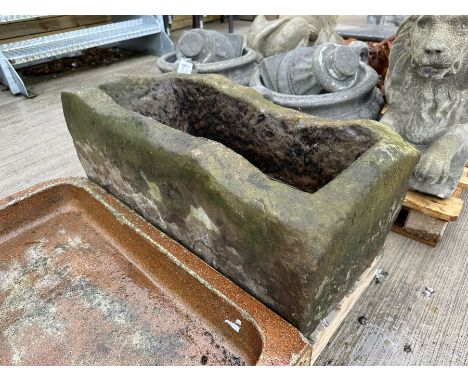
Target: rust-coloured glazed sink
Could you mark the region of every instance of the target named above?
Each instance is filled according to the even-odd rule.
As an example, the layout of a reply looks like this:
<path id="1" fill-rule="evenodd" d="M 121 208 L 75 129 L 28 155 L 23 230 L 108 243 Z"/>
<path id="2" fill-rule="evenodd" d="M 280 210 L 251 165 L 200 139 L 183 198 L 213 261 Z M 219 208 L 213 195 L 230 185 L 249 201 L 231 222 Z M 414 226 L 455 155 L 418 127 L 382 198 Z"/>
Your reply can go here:
<path id="1" fill-rule="evenodd" d="M 32 365 L 202 365 L 238 365 L 267 364 L 282 365 L 307 363 L 312 349 L 296 329 L 179 244 L 169 238 L 98 186 L 86 179 L 70 178 L 41 184 L 0 201 L 0 364 Z"/>

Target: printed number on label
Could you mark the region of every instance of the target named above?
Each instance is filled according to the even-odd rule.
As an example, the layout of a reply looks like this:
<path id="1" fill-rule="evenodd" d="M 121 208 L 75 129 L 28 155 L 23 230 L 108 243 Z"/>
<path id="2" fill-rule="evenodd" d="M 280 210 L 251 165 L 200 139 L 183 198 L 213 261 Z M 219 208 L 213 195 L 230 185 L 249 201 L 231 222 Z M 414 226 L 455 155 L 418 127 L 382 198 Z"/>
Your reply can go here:
<path id="1" fill-rule="evenodd" d="M 178 73 L 189 74 L 193 73 L 192 72 L 193 67 L 193 63 L 183 60 L 182 59 L 179 63 L 177 70 Z"/>

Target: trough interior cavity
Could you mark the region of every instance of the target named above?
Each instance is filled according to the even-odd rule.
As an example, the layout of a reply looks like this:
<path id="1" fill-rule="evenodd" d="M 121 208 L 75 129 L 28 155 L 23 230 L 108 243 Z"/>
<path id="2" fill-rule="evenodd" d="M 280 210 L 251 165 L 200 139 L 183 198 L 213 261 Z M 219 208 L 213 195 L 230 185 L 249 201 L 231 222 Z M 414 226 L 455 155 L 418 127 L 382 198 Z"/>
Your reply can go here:
<path id="1" fill-rule="evenodd" d="M 207 138 L 219 142 L 241 155 L 265 174 L 306 192 L 315 192 L 332 180 L 381 138 L 365 127 L 352 123 L 343 127 L 329 126 L 321 124 L 301 126 L 301 118 L 280 118 L 277 114 L 260 110 L 253 105 L 234 96 L 222 92 L 208 84 L 178 77 L 165 79 L 152 84 L 145 89 L 137 88 L 129 93 L 115 91 L 110 87 L 104 89 L 115 101 L 123 107 L 154 119 L 164 124 L 194 136 Z"/>

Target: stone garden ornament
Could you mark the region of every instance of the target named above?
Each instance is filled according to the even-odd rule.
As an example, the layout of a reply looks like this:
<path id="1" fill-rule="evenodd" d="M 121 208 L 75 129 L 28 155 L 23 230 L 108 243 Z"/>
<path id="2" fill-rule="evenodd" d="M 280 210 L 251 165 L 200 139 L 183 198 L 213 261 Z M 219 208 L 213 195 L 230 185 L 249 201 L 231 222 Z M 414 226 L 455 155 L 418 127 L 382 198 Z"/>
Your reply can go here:
<path id="1" fill-rule="evenodd" d="M 385 83 L 385 88 L 389 109 L 380 121 L 390 126 L 421 152 L 422 156 L 412 175 L 410 188 L 443 198 L 449 197 L 456 188 L 468 157 L 468 16 L 411 16 L 402 23 L 390 54 L 388 71 Z"/>
<path id="2" fill-rule="evenodd" d="M 346 46 L 331 43 L 321 44 L 316 46 L 297 48 L 286 53 L 265 58 L 251 78 L 250 85 L 264 96 L 277 104 L 306 112 L 319 117 L 337 119 L 378 119 L 383 103 L 383 98 L 380 92 L 376 87 L 378 80 L 378 74 L 367 64 L 368 58 L 368 45 L 362 42 L 356 42 Z"/>
<path id="3" fill-rule="evenodd" d="M 200 29 L 195 29 L 184 33 L 179 40 L 176 46 L 176 55 L 178 59 L 191 59 L 202 64 L 206 63 L 223 61 L 233 59 L 242 56 L 243 46 L 243 37 L 240 35 L 224 33 Z"/>
<path id="4" fill-rule="evenodd" d="M 281 16 L 277 19 L 269 20 L 264 16 L 258 15 L 247 32 L 247 46 L 255 50 L 263 57 L 267 57 L 287 52 L 296 48 L 308 46 L 310 44 L 315 44 L 328 42 L 341 43 L 343 39 L 335 32 L 338 16 L 316 16 L 312 15 L 292 16 Z"/>
<path id="5" fill-rule="evenodd" d="M 231 34 L 200 29 L 194 29 L 183 33 L 176 46 L 176 51 L 167 54 L 160 57 L 157 62 L 158 68 L 163 72 L 180 72 L 180 63 L 189 63 L 189 73 L 194 73 L 207 74 L 212 73 L 224 75 L 233 81 L 242 85 L 248 85 L 251 76 L 253 71 L 257 65 L 257 53 L 252 49 L 244 47 L 244 40 L 241 35 Z"/>

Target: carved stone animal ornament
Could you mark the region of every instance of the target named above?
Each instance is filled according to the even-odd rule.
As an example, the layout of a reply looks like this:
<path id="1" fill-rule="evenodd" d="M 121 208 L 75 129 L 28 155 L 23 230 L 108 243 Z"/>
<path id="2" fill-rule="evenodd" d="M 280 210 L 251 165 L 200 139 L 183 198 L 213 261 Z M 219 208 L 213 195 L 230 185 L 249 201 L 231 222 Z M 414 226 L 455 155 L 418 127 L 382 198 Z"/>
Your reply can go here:
<path id="1" fill-rule="evenodd" d="M 384 84 L 389 107 L 381 121 L 391 127 L 420 151 L 422 155 L 410 181 L 410 188 L 443 198 L 449 197 L 455 189 L 462 174 L 464 165 L 468 157 L 468 16 L 410 16 L 401 25 L 390 54 L 388 73 Z"/>
<path id="2" fill-rule="evenodd" d="M 297 48 L 287 53 L 265 58 L 251 77 L 250 86 L 275 103 L 287 107 L 293 108 L 322 118 L 339 119 L 378 119 L 383 105 L 383 98 L 381 92 L 375 87 L 378 81 L 378 75 L 371 67 L 366 64 L 368 60 L 368 45 L 358 41 L 346 46 L 329 43 L 308 47 Z"/>
<path id="3" fill-rule="evenodd" d="M 194 29 L 183 33 L 176 46 L 176 55 L 178 59 L 190 59 L 199 63 L 206 63 L 223 61 L 241 57 L 243 53 L 243 37 L 239 35 L 199 29 Z"/>
<path id="4" fill-rule="evenodd" d="M 296 48 L 308 46 L 310 43 L 317 44 L 329 42 L 338 43 L 342 43 L 342 38 L 335 32 L 338 16 L 314 16 L 310 15 L 296 16 L 281 16 L 277 19 L 269 20 L 264 16 L 260 15 L 255 18 L 247 34 L 247 46 L 255 50 L 264 57 L 267 57 L 287 52 Z"/>
<path id="5" fill-rule="evenodd" d="M 242 85 L 247 86 L 254 70 L 257 66 L 258 55 L 254 50 L 244 46 L 244 40 L 243 36 L 230 33 L 225 33 L 197 28 L 183 33 L 176 45 L 175 52 L 170 52 L 160 57 L 157 61 L 157 65 L 159 70 L 164 73 L 169 72 L 177 72 L 182 61 L 190 61 L 192 64 L 191 73 L 207 74 L 210 73 L 224 75 L 233 81 Z"/>
<path id="6" fill-rule="evenodd" d="M 311 47 L 297 48 L 287 53 L 266 58 L 261 62 L 260 69 L 262 80 L 266 87 L 279 93 L 295 95 L 302 95 L 332 93 L 351 88 L 360 80 L 361 63 L 367 63 L 368 57 L 368 48 L 366 43 L 356 42 L 347 46 L 329 43 Z"/>

